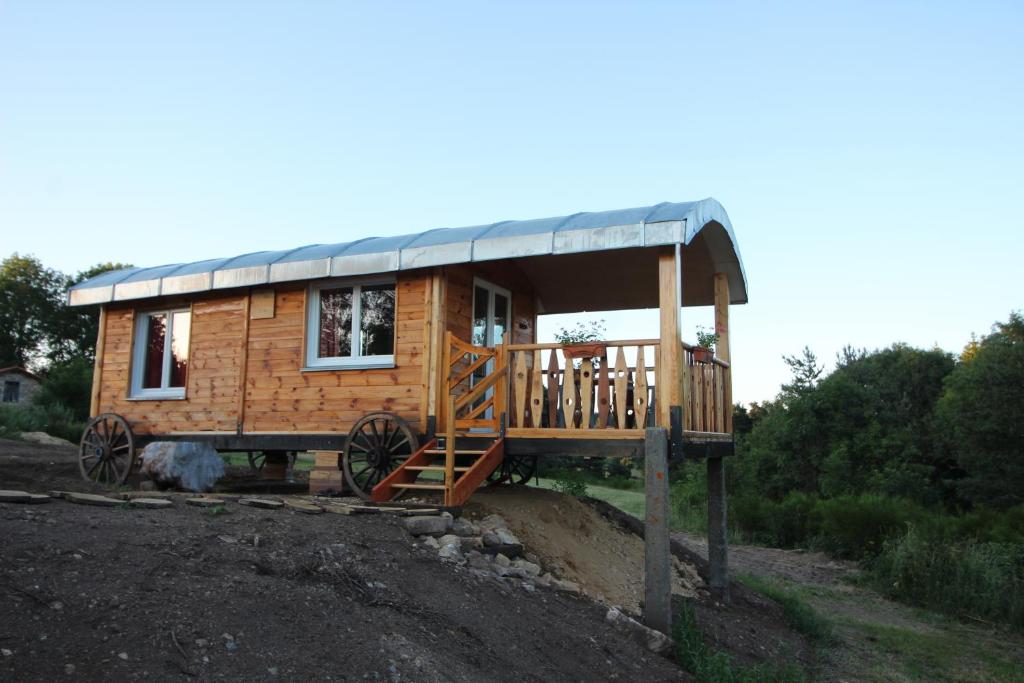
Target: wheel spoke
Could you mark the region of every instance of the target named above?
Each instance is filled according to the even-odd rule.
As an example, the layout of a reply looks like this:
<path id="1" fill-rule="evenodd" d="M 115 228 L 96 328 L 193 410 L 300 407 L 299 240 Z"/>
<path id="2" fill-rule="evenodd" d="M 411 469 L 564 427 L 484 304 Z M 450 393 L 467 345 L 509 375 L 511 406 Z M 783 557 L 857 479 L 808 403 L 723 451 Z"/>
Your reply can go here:
<path id="1" fill-rule="evenodd" d="M 120 426 L 118 422 L 114 421 L 107 440 L 108 445 L 113 445 L 117 440 L 118 431 Z"/>
<path id="2" fill-rule="evenodd" d="M 374 446 L 379 446 L 381 442 L 379 433 L 376 424 L 376 420 L 370 420 L 368 424 L 371 428 L 373 435 L 374 440 L 373 443 Z"/>
<path id="3" fill-rule="evenodd" d="M 393 446 L 389 452 L 394 453 L 398 448 L 404 444 L 410 444 L 408 436 L 403 436 L 402 440 Z"/>

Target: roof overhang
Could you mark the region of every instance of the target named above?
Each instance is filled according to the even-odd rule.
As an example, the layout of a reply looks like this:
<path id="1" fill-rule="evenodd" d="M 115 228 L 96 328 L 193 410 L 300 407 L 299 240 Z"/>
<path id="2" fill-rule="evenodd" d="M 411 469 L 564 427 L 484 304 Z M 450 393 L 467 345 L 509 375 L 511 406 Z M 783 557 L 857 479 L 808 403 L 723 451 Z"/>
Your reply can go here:
<path id="1" fill-rule="evenodd" d="M 648 247 L 681 244 L 694 256 L 683 261 L 697 269 L 728 273 L 733 303 L 747 303 L 746 279 L 732 227 L 724 208 L 714 198 L 693 202 L 659 204 L 655 206 L 522 221 L 506 221 L 483 226 L 430 230 L 412 235 L 371 238 L 346 243 L 308 246 L 286 251 L 256 252 L 235 257 L 147 268 L 134 268 L 106 273 L 71 287 L 68 303 L 75 306 L 194 293 L 247 286 L 393 272 L 435 266 L 522 258 L 524 267 L 537 271 L 529 262 L 539 257 L 566 256 L 607 252 L 623 254 Z M 689 274 L 684 272 L 684 305 L 695 305 L 698 298 L 687 295 Z M 616 268 L 629 265 L 612 257 L 608 265 Z M 618 271 L 604 271 L 605 279 L 618 279 Z M 545 273 L 533 272 L 539 287 L 545 280 Z M 630 305 L 623 308 L 647 307 Z"/>

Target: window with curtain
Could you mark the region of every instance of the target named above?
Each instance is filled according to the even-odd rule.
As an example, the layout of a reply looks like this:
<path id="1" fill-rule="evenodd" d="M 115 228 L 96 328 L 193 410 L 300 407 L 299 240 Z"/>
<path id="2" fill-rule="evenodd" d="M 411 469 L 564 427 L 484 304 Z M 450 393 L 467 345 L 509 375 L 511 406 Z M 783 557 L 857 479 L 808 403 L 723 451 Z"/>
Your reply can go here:
<path id="1" fill-rule="evenodd" d="M 160 399 L 184 398 L 188 369 L 188 356 L 191 319 L 191 312 L 187 309 L 137 313 L 135 323 L 131 397 Z"/>
<path id="2" fill-rule="evenodd" d="M 307 325 L 307 351 L 306 366 L 311 369 L 324 368 L 351 368 L 393 366 L 394 362 L 396 289 L 394 282 L 351 284 L 325 284 L 311 287 Z"/>

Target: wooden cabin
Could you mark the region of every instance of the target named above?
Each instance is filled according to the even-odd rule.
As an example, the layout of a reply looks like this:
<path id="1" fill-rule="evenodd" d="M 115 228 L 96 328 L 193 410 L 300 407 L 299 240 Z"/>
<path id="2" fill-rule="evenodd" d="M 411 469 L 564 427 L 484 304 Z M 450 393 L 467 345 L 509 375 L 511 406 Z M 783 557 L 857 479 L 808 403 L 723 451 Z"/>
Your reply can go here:
<path id="1" fill-rule="evenodd" d="M 521 480 L 535 458 L 549 454 L 626 455 L 639 453 L 647 427 L 666 427 L 673 455 L 698 457 L 731 453 L 731 368 L 729 364 L 729 305 L 748 300 L 745 276 L 730 221 L 718 201 L 709 200 L 423 232 L 147 268 L 108 272 L 72 288 L 70 304 L 101 306 L 90 423 L 81 443 L 82 475 L 95 479 L 123 482 L 131 472 L 138 447 L 152 440 L 206 440 L 220 451 L 319 451 L 323 456 L 311 482 L 313 489 L 340 486 L 341 477 L 361 495 L 381 501 L 415 489 L 443 491 L 448 504 L 459 505 L 485 480 Z M 659 336 L 565 346 L 536 340 L 538 314 L 660 308 Z M 714 305 L 717 357 L 704 360 L 679 332 L 685 307 Z"/>

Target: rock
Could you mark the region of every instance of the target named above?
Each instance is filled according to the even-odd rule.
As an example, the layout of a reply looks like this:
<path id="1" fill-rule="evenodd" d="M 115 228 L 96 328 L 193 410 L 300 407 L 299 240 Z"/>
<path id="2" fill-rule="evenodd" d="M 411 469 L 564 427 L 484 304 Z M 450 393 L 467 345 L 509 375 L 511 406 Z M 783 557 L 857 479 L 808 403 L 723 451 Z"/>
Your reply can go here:
<path id="1" fill-rule="evenodd" d="M 541 563 L 540 559 L 535 553 L 529 552 L 524 552 L 523 557 L 528 561 L 540 565 Z"/>
<path id="2" fill-rule="evenodd" d="M 470 552 L 467 556 L 469 566 L 478 569 L 485 570 L 490 569 L 493 563 L 489 556 L 474 552 Z"/>
<path id="3" fill-rule="evenodd" d="M 453 534 L 447 534 L 441 537 L 437 540 L 441 546 L 449 545 L 460 546 L 460 538 Z"/>
<path id="4" fill-rule="evenodd" d="M 484 547 L 480 548 L 481 552 L 493 555 L 500 553 L 512 558 L 513 557 L 519 557 L 523 551 L 523 547 L 521 544 L 513 545 L 505 545 L 501 544 L 494 546 L 486 546 L 486 541 Z"/>
<path id="5" fill-rule="evenodd" d="M 21 439 L 25 441 L 44 445 L 77 448 L 76 445 L 64 439 L 50 435 L 44 432 L 21 432 Z"/>
<path id="6" fill-rule="evenodd" d="M 437 539 L 431 536 L 427 536 L 424 541 L 424 545 L 434 549 L 440 549 L 441 545 Z"/>
<path id="7" fill-rule="evenodd" d="M 418 536 L 424 535 L 437 536 L 442 536 L 446 534 L 450 528 L 452 523 L 451 516 L 438 515 L 440 516 L 423 516 L 407 517 L 403 519 L 404 526 L 409 533 Z"/>
<path id="8" fill-rule="evenodd" d="M 206 648 L 209 644 L 209 640 L 200 638 L 194 641 L 196 646 L 200 648 Z"/>
<path id="9" fill-rule="evenodd" d="M 0 503 L 16 503 L 33 504 L 46 503 L 50 501 L 51 497 L 47 495 L 29 493 L 21 491 L 5 490 L 0 490 Z"/>
<path id="10" fill-rule="evenodd" d="M 223 500 L 217 498 L 205 497 L 199 497 L 197 498 L 189 498 L 185 500 L 185 504 L 194 506 L 208 508 L 225 504 Z"/>
<path id="11" fill-rule="evenodd" d="M 75 664 L 65 664 L 64 668 L 64 672 L 69 675 L 73 675 L 76 671 Z"/>
<path id="12" fill-rule="evenodd" d="M 178 441 L 174 442 L 154 442 L 146 446 L 140 457 L 142 463 L 140 473 L 155 482 L 159 488 L 176 488 L 188 491 L 203 492 L 212 490 L 214 485 L 225 473 L 224 462 L 213 447 L 207 443 Z"/>
<path id="13" fill-rule="evenodd" d="M 506 568 L 510 567 L 512 563 L 510 558 L 503 554 L 499 553 L 494 557 L 494 563 L 498 566 Z"/>
<path id="14" fill-rule="evenodd" d="M 617 607 L 611 607 L 606 615 L 606 621 L 621 632 L 629 635 L 639 644 L 652 652 L 660 654 L 668 651 L 673 646 L 670 638 L 664 634 L 648 627 L 635 620 L 623 613 Z"/>
<path id="15" fill-rule="evenodd" d="M 306 514 L 321 514 L 325 511 L 322 507 L 302 500 L 291 499 L 287 499 L 284 501 L 284 505 L 287 509 Z"/>
<path id="16" fill-rule="evenodd" d="M 259 498 L 242 498 L 237 502 L 242 505 L 264 509 L 278 509 L 284 506 L 284 503 L 276 500 Z"/>
<path id="17" fill-rule="evenodd" d="M 499 514 L 492 514 L 483 518 L 479 523 L 479 527 L 481 530 L 488 531 L 499 529 L 507 529 L 507 522 Z"/>
<path id="18" fill-rule="evenodd" d="M 2 648 L 1 650 L 0 648 L 0 654 L 5 657 L 9 657 L 13 655 L 14 654 L 12 650 L 6 648 Z"/>
<path id="19" fill-rule="evenodd" d="M 119 659 L 126 661 L 129 659 L 129 655 L 125 652 L 122 652 L 117 655 Z"/>
<path id="20" fill-rule="evenodd" d="M 547 587 L 551 585 L 554 579 L 550 573 L 544 573 L 535 579 L 536 584 L 542 586 Z"/>
<path id="21" fill-rule="evenodd" d="M 541 566 L 523 559 L 517 559 L 511 564 L 515 568 L 521 570 L 526 573 L 529 578 L 533 578 L 539 576 L 541 572 Z"/>
<path id="22" fill-rule="evenodd" d="M 497 536 L 501 545 L 520 545 L 519 539 L 506 529 L 498 529 L 494 532 Z"/>
<path id="23" fill-rule="evenodd" d="M 146 509 L 160 509 L 173 507 L 173 502 L 167 499 L 153 498 L 134 498 L 130 500 L 130 506 Z"/>
<path id="24" fill-rule="evenodd" d="M 457 545 L 442 545 L 437 555 L 443 560 L 451 562 L 461 563 L 465 560 Z"/>
<path id="25" fill-rule="evenodd" d="M 116 499 L 98 495 L 69 492 L 65 492 L 63 498 L 68 501 L 73 503 L 87 505 L 112 507 L 125 504 L 124 502 Z"/>
<path id="26" fill-rule="evenodd" d="M 487 530 L 482 533 L 482 541 L 485 547 L 492 547 L 501 545 L 501 541 L 499 536 L 493 531 Z"/>
<path id="27" fill-rule="evenodd" d="M 470 537 L 477 536 L 480 534 L 478 527 L 468 520 L 462 518 L 454 519 L 452 526 L 452 533 L 461 537 Z"/>
<path id="28" fill-rule="evenodd" d="M 478 550 L 483 547 L 482 538 L 475 536 L 470 537 L 461 537 L 460 548 L 465 552 L 471 550 Z"/>

